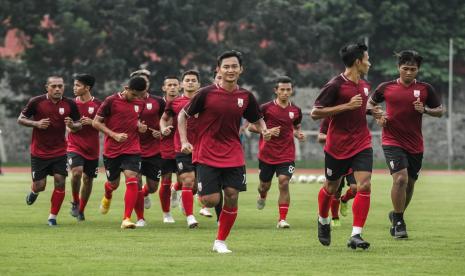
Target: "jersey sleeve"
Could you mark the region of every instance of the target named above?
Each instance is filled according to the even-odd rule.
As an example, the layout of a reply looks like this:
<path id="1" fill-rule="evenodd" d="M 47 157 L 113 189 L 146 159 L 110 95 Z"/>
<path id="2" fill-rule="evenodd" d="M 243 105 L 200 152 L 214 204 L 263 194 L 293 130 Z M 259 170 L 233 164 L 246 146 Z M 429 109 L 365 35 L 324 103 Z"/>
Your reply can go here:
<path id="1" fill-rule="evenodd" d="M 100 106 L 100 107 L 97 113 L 97 116 L 103 117 L 103 118 L 107 117 L 112 114 L 111 113 L 112 98 L 111 97 L 107 97 L 109 98 L 106 98 Z"/>
<path id="2" fill-rule="evenodd" d="M 372 94 L 370 97 L 371 100 L 376 103 L 380 103 L 384 101 L 385 100 L 384 96 L 384 92 L 387 85 L 387 83 L 381 83 Z"/>
<path id="3" fill-rule="evenodd" d="M 329 121 L 330 121 L 329 117 L 326 117 L 325 119 L 321 121 L 320 125 L 320 129 L 319 132 L 324 134 L 328 134 L 327 133 L 329 126 Z"/>
<path id="4" fill-rule="evenodd" d="M 70 106 L 70 118 L 74 121 L 78 121 L 80 119 L 80 115 L 79 110 L 77 105 L 73 100 L 69 99 L 67 99 L 67 101 Z"/>
<path id="5" fill-rule="evenodd" d="M 33 98 L 29 100 L 29 101 L 22 111 L 21 114 L 27 118 L 31 118 L 32 117 L 36 114 L 36 110 L 37 102 L 36 98 Z"/>
<path id="6" fill-rule="evenodd" d="M 199 113 L 203 112 L 205 109 L 205 104 L 206 98 L 209 92 L 209 88 L 207 86 L 206 88 L 202 88 L 191 100 L 189 104 L 184 108 L 185 111 L 188 116 L 192 116 Z"/>
<path id="7" fill-rule="evenodd" d="M 257 102 L 255 96 L 251 93 L 249 91 L 249 99 L 248 104 L 245 110 L 244 109 L 243 117 L 247 120 L 252 123 L 256 122 L 263 117 L 261 112 L 260 111 L 260 107 Z"/>
<path id="8" fill-rule="evenodd" d="M 320 93 L 315 101 L 314 106 L 314 107 L 319 108 L 329 107 L 334 106 L 338 96 L 339 92 L 339 86 L 336 82 L 332 81 L 329 81 L 320 91 Z"/>
<path id="9" fill-rule="evenodd" d="M 293 125 L 296 127 L 300 125 L 302 121 L 303 117 L 303 115 L 301 109 L 298 107 L 296 107 L 298 111 L 298 114 L 296 119 L 294 120 Z"/>
<path id="10" fill-rule="evenodd" d="M 426 105 L 430 108 L 436 108 L 440 106 L 441 104 L 440 100 L 433 86 L 432 86 L 428 84 L 427 87 L 428 95 L 427 93 Z"/>
<path id="11" fill-rule="evenodd" d="M 161 98 L 157 97 L 154 99 L 156 99 L 159 105 L 159 117 L 161 117 L 164 112 L 165 108 L 166 108 L 166 104 L 164 100 Z"/>
<path id="12" fill-rule="evenodd" d="M 174 117 L 175 116 L 175 112 L 173 107 L 173 103 L 177 100 L 175 98 L 174 100 L 167 103 L 164 109 L 164 112 L 168 114 L 170 117 Z"/>

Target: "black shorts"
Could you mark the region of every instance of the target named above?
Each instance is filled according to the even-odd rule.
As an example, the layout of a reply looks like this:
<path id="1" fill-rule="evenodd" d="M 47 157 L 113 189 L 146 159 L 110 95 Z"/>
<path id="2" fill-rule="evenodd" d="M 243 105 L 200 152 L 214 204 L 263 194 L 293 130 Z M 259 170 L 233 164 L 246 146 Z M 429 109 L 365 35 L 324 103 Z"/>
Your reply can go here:
<path id="1" fill-rule="evenodd" d="M 393 146 L 383 146 L 384 155 L 391 174 L 395 173 L 406 168 L 409 176 L 410 177 L 417 181 L 422 165 L 423 153 L 414 154 L 410 153 L 399 147 Z"/>
<path id="2" fill-rule="evenodd" d="M 238 167 L 224 168 L 217 168 L 206 165 L 201 164 L 197 164 L 196 168 L 197 176 L 198 191 L 199 195 L 207 195 L 215 193 L 220 193 L 222 188 L 223 189 L 226 187 L 230 187 L 234 188 L 239 191 L 246 191 L 247 186 L 246 183 L 246 173 L 245 166 Z"/>
<path id="3" fill-rule="evenodd" d="M 295 170 L 295 163 L 293 162 L 289 162 L 277 164 L 269 164 L 260 160 L 259 161 L 259 179 L 263 182 L 270 182 L 272 179 L 274 174 L 276 173 L 276 176 L 283 175 L 287 176 L 291 178 Z"/>
<path id="4" fill-rule="evenodd" d="M 195 172 L 195 166 L 196 165 L 192 164 L 192 154 L 176 153 L 177 173 L 180 174 L 191 172 Z"/>
<path id="5" fill-rule="evenodd" d="M 174 173 L 177 171 L 176 160 L 174 159 L 163 159 L 162 157 L 161 162 L 161 175 L 163 175 L 169 173 Z"/>
<path id="6" fill-rule="evenodd" d="M 83 167 L 83 171 L 88 177 L 92 178 L 96 178 L 98 174 L 98 159 L 90 160 L 85 158 L 77 153 L 73 152 L 68 152 L 67 155 L 68 161 L 68 165 L 70 169 L 81 166 Z"/>
<path id="7" fill-rule="evenodd" d="M 351 157 L 346 159 L 336 159 L 326 152 L 325 153 L 325 175 L 328 180 L 333 181 L 338 179 L 346 174 L 351 168 L 353 172 L 358 171 L 364 171 L 371 172 L 373 164 L 373 152 L 372 148 L 368 148 L 358 153 Z"/>
<path id="8" fill-rule="evenodd" d="M 35 157 L 31 155 L 31 163 L 32 181 L 36 181 L 44 179 L 48 175 L 52 175 L 57 174 L 62 175 L 66 177 L 68 175 L 67 170 L 67 160 L 66 155 L 61 156 L 56 158 L 46 159 Z"/>
<path id="9" fill-rule="evenodd" d="M 152 180 L 159 181 L 161 176 L 161 164 L 162 160 L 160 154 L 150 157 L 142 157 L 141 160 L 141 174 Z"/>
<path id="10" fill-rule="evenodd" d="M 105 168 L 108 181 L 112 181 L 118 178 L 121 172 L 125 170 L 129 170 L 138 173 L 140 172 L 141 164 L 141 159 L 140 155 L 123 154 L 114 158 L 108 158 L 103 155 L 103 160 Z"/>

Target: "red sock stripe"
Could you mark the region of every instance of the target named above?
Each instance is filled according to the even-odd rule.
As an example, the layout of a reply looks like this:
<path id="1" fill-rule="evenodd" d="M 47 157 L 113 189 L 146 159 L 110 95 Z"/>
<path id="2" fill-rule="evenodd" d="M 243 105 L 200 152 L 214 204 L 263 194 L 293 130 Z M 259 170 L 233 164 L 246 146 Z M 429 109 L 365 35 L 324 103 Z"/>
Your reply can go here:
<path id="1" fill-rule="evenodd" d="M 186 216 L 192 215 L 193 213 L 193 199 L 192 188 L 184 187 L 182 189 L 182 196 L 181 200 L 182 200 L 183 207 L 185 211 Z"/>
<path id="2" fill-rule="evenodd" d="M 279 204 L 279 220 L 286 220 L 289 207 L 289 204 L 287 203 L 283 203 L 285 204 Z"/>
<path id="3" fill-rule="evenodd" d="M 54 215 L 56 215 L 58 214 L 62 204 L 65 197 L 65 191 L 64 187 L 58 187 L 53 190 L 53 191 L 51 199 L 51 204 L 50 213 Z"/>
<path id="4" fill-rule="evenodd" d="M 131 217 L 133 209 L 134 209 L 137 201 L 138 195 L 138 193 L 137 178 L 128 178 L 126 181 L 126 190 L 124 200 L 125 204 L 124 215 L 123 219 Z"/>
<path id="5" fill-rule="evenodd" d="M 162 211 L 165 212 L 169 212 L 170 210 L 170 201 L 171 191 L 170 186 L 171 188 L 171 182 L 165 182 L 164 184 L 163 182 L 159 190 L 159 197 Z"/>
<path id="6" fill-rule="evenodd" d="M 217 236 L 217 240 L 221 240 L 223 241 L 227 239 L 236 219 L 237 215 L 237 208 L 238 207 L 234 208 L 223 207 L 223 208 L 220 215 Z"/>
<path id="7" fill-rule="evenodd" d="M 319 192 L 318 196 L 319 216 L 323 218 L 327 218 L 329 216 L 329 212 L 330 208 L 332 195 L 324 188 L 326 187 L 322 187 Z"/>
<path id="8" fill-rule="evenodd" d="M 364 227 L 368 214 L 370 206 L 370 192 L 367 192 L 363 191 L 361 192 L 357 192 L 352 206 L 353 216 L 353 226 L 360 227 Z"/>

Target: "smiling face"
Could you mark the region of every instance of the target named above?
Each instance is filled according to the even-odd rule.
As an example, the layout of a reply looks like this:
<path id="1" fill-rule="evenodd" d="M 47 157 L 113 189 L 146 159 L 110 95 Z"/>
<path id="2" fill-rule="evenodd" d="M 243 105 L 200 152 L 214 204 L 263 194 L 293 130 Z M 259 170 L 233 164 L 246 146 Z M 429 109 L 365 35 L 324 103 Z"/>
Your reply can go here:
<path id="1" fill-rule="evenodd" d="M 220 65 L 217 69 L 218 73 L 217 75 L 221 75 L 222 77 L 222 81 L 232 83 L 237 82 L 238 79 L 243 70 L 242 66 L 241 66 L 237 57 L 230 57 L 228 58 L 224 58 L 222 61 Z"/>
<path id="2" fill-rule="evenodd" d="M 61 99 L 63 95 L 64 91 L 64 82 L 63 78 L 59 77 L 49 77 L 47 81 L 46 88 L 49 99 L 50 98 L 57 101 Z"/>

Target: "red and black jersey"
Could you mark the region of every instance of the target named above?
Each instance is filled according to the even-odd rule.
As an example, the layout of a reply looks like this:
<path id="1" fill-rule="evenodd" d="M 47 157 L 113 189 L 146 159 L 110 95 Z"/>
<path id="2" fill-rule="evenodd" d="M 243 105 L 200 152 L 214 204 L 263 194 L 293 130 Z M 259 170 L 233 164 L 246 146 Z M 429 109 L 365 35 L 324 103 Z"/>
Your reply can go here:
<path id="1" fill-rule="evenodd" d="M 330 119 L 330 117 L 327 117 L 323 119 L 320 124 L 320 128 L 319 132 L 326 135 L 328 130 Z"/>
<path id="2" fill-rule="evenodd" d="M 193 162 L 219 168 L 236 167 L 243 166 L 245 163 L 243 151 L 240 140 L 239 131 L 242 117 L 253 123 L 258 121 L 262 116 L 257 102 L 253 94 L 247 90 L 237 87 L 234 91 L 230 92 L 215 84 L 202 88 L 192 99 L 190 103 L 185 109 L 188 116 L 193 116 L 198 114 L 196 131 L 197 133 L 197 140 L 195 144 L 193 155 Z"/>
<path id="3" fill-rule="evenodd" d="M 126 99 L 122 93 L 117 93 L 106 98 L 98 111 L 97 115 L 104 118 L 105 125 L 111 130 L 116 133 L 126 133 L 129 137 L 123 142 L 118 142 L 109 136 L 105 135 L 103 155 L 109 158 L 114 158 L 123 154 L 139 154 L 141 153 L 138 129 L 138 123 L 139 117 L 144 107 L 144 102 L 140 100 L 136 99 L 130 102 L 126 100 Z"/>
<path id="4" fill-rule="evenodd" d="M 100 147 L 99 136 L 99 131 L 90 125 L 84 125 L 82 129 L 76 132 L 72 132 L 68 133 L 68 146 L 67 151 L 76 153 L 80 155 L 89 160 L 94 160 L 99 158 Z M 97 113 L 102 102 L 99 100 L 92 97 L 90 101 L 84 102 L 80 101 L 79 97 L 75 97 L 75 101 L 80 113 L 81 117 L 87 117 L 93 119 Z"/>
<path id="5" fill-rule="evenodd" d="M 33 120 L 37 121 L 48 118 L 50 119 L 50 124 L 47 129 L 43 129 L 33 128 L 30 152 L 32 156 L 47 159 L 55 158 L 66 155 L 67 143 L 65 137 L 66 127 L 64 119 L 69 116 L 72 120 L 77 121 L 80 119 L 78 108 L 75 102 L 71 99 L 64 97 L 55 104 L 46 94 L 31 98 L 27 105 L 22 111 L 22 115 L 28 118 L 33 118 Z"/>
<path id="6" fill-rule="evenodd" d="M 319 108 L 330 107 L 340 105 L 349 102 L 351 98 L 357 95 L 361 95 L 363 102 L 360 108 L 343 112 L 332 116 L 330 121 L 324 150 L 336 159 L 346 159 L 351 157 L 363 150 L 371 147 L 371 135 L 367 126 L 366 113 L 366 107 L 370 89 L 370 85 L 365 80 L 361 79 L 356 83 L 348 79 L 342 74 L 340 74 L 332 79 L 321 89 L 320 93 L 315 102 L 314 107 Z"/>
<path id="7" fill-rule="evenodd" d="M 260 136 L 259 145 L 258 159 L 269 164 L 278 164 L 292 162 L 295 160 L 294 129 L 301 124 L 302 118 L 302 114 L 301 109 L 290 102 L 287 107 L 283 108 L 276 101 L 272 101 L 261 105 L 260 109 L 268 129 L 275 127 L 280 126 L 280 133 L 278 137 L 272 137 L 269 141 L 265 141 L 262 135 Z"/>
<path id="8" fill-rule="evenodd" d="M 148 126 L 146 127 L 160 131 L 159 122 L 165 108 L 165 101 L 160 97 L 147 94 L 146 98 L 144 99 L 145 105 L 140 115 L 140 121 L 145 123 Z M 152 131 L 149 129 L 144 133 L 139 133 L 141 152 L 141 157 L 149 157 L 154 156 L 160 154 L 160 138 L 153 137 Z"/>
<path id="9" fill-rule="evenodd" d="M 404 86 L 398 78 L 397 80 L 386 82 L 379 85 L 371 97 L 372 100 L 376 103 L 386 102 L 386 109 L 387 123 L 382 132 L 382 145 L 396 146 L 404 149 L 410 153 L 421 153 L 424 151 L 422 131 L 422 114 L 418 112 L 414 109 L 414 102 L 418 99 L 426 106 L 433 108 L 439 107 L 441 103 L 434 88 L 429 83 L 413 81 L 410 85 Z"/>
<path id="10" fill-rule="evenodd" d="M 183 95 L 178 97 L 169 103 L 166 107 L 165 112 L 173 118 L 173 129 L 175 130 L 174 143 L 174 149 L 176 153 L 181 153 L 181 149 L 182 145 L 181 144 L 179 132 L 177 126 L 177 116 L 185 106 L 189 104 L 191 99 Z M 193 145 L 195 145 L 196 141 L 195 125 L 196 121 L 194 116 L 187 118 L 187 138 L 189 142 Z"/>

